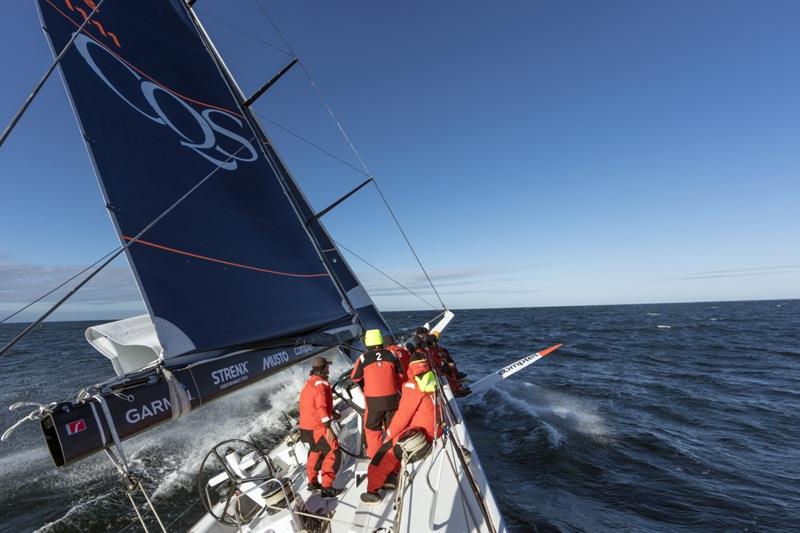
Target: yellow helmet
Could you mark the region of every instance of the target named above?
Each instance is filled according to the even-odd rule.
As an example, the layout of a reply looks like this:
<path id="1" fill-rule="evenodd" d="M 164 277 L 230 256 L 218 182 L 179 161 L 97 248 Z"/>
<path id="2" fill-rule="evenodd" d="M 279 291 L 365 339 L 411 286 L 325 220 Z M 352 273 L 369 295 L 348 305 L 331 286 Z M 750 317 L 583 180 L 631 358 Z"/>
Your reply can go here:
<path id="1" fill-rule="evenodd" d="M 378 329 L 374 329 L 366 331 L 364 342 L 367 347 L 379 346 L 383 346 L 383 337 L 381 331 Z"/>

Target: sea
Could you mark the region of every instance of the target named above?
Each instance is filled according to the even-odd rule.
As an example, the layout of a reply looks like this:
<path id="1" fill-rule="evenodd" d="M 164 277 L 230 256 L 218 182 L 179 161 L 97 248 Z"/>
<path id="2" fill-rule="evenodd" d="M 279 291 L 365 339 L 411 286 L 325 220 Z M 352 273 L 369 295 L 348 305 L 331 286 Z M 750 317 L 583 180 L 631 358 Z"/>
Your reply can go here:
<path id="1" fill-rule="evenodd" d="M 442 338 L 460 367 L 474 380 L 532 352 L 560 341 L 566 346 L 487 391 L 458 401 L 510 531 L 800 531 L 800 300 L 777 301 L 460 310 Z M 297 394 L 306 370 L 298 369 L 255 384 L 177 420 L 125 442 L 127 454 L 170 532 L 186 530 L 203 514 L 195 486 L 195 471 L 206 452 L 217 442 L 247 435 L 267 449 L 287 433 L 284 414 L 296 414 Z M 0 530 L 14 532 L 141 531 L 116 471 L 102 453 L 62 469 L 53 467 L 36 424 L 27 422 L 0 446 Z M 0 427 L 8 427 L 22 415 L 4 408 L 16 401 L 48 402 L 72 397 L 82 387 L 105 379 L 114 373 L 108 361 L 88 346 L 82 334 L 89 322 L 52 322 L 39 327 L 11 354 L 0 359 Z M 408 330 L 433 318 L 430 312 L 386 313 L 392 328 Z M 0 325 L 0 340 L 9 339 L 22 325 Z"/>

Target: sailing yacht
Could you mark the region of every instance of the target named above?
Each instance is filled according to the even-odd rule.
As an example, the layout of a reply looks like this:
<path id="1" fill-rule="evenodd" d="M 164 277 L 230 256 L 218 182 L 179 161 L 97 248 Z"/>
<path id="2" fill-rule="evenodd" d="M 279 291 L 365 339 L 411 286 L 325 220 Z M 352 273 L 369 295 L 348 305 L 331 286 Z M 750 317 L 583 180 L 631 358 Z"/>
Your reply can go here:
<path id="1" fill-rule="evenodd" d="M 296 57 L 252 97 L 245 98 L 188 1 L 37 0 L 42 24 L 59 67 L 112 221 L 146 306 L 147 314 L 89 328 L 85 338 L 111 362 L 115 375 L 104 382 L 88 386 L 70 400 L 43 404 L 26 418 L 38 420 L 55 466 L 62 467 L 103 450 L 125 480 L 130 501 L 143 500 L 162 530 L 165 526 L 126 457 L 124 440 L 319 355 L 349 362 L 362 350 L 361 335 L 368 329 L 391 330 L 320 220 L 327 210 L 315 213 L 251 109 L 252 102 L 296 63 Z M 345 456 L 334 485 L 344 490 L 337 499 L 324 499 L 306 488 L 307 446 L 299 441 L 295 420 L 284 441 L 268 452 L 235 435 L 210 449 L 197 474 L 198 495 L 207 511 L 190 531 L 295 532 L 299 531 L 366 532 L 495 532 L 507 530 L 458 406 L 446 381 L 441 382 L 435 399 L 444 414 L 444 434 L 431 445 L 405 451 L 397 489 L 388 492 L 378 506 L 361 503 L 368 464 L 362 445 L 364 395 L 344 374 L 333 386 L 341 418 L 336 427 Z M 540 352 L 487 377 L 487 385 L 512 374 L 549 352 Z M 445 308 L 429 328 L 441 334 L 455 314 Z M 146 530 L 147 523 L 134 503 L 133 508 Z"/>

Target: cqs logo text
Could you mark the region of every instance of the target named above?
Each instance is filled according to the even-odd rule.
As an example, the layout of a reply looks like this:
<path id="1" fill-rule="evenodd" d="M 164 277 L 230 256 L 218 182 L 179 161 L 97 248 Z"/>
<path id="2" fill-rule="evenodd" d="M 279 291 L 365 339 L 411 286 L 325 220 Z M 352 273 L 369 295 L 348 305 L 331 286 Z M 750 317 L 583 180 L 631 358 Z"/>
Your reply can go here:
<path id="1" fill-rule="evenodd" d="M 125 102 L 132 108 L 148 119 L 173 130 L 177 135 L 179 144 L 192 150 L 202 157 L 226 170 L 235 170 L 238 166 L 238 162 L 250 162 L 259 158 L 256 149 L 246 138 L 228 129 L 235 124 L 241 131 L 242 120 L 231 113 L 215 108 L 207 108 L 199 112 L 181 97 L 144 77 L 115 55 L 84 34 L 78 34 L 74 42 L 75 47 L 95 74 Z M 225 137 L 229 142 L 238 143 L 240 147 L 230 152 L 220 146 L 218 137 Z M 112 83 L 111 79 L 117 80 L 127 79 L 126 87 L 122 88 Z M 159 102 L 165 102 L 164 97 L 174 102 L 168 106 L 169 114 Z M 104 70 L 98 65 L 98 61 L 104 65 Z M 113 65 L 110 72 L 103 71 Z M 231 126 L 225 127 L 226 121 Z M 181 125 L 175 124 L 180 121 Z"/>

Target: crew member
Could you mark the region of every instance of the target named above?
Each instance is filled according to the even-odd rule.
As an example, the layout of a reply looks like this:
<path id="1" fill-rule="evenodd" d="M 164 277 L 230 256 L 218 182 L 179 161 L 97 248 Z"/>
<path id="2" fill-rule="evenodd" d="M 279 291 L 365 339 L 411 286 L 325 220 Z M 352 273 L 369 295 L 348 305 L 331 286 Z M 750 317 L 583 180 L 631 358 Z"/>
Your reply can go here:
<path id="1" fill-rule="evenodd" d="M 402 370 L 402 376 L 399 386 L 402 386 L 402 383 L 406 381 L 407 377 L 406 375 L 410 361 L 411 355 L 409 351 L 403 346 L 397 344 L 393 335 L 386 335 L 383 339 L 385 347 L 394 354 L 400 363 Z"/>
<path id="2" fill-rule="evenodd" d="M 454 396 L 458 397 L 462 397 L 471 393 L 470 389 L 466 387 L 462 387 L 458 379 L 457 370 L 454 363 L 449 363 L 443 352 L 440 349 L 437 343 L 438 339 L 436 334 L 426 336 L 427 345 L 431 360 L 438 372 L 446 378 Z M 449 351 L 447 355 L 449 358 Z"/>
<path id="3" fill-rule="evenodd" d="M 458 379 L 462 379 L 468 375 L 463 372 L 459 371 L 454 360 L 450 354 L 449 350 L 445 347 L 439 342 L 440 332 L 434 331 L 432 334 L 434 338 L 434 342 L 439 351 L 443 364 L 447 364 L 455 370 L 456 376 Z"/>
<path id="4" fill-rule="evenodd" d="M 337 438 L 331 427 L 332 420 L 337 415 L 334 413 L 331 387 L 328 381 L 329 366 L 330 362 L 320 356 L 313 359 L 310 375 L 300 394 L 299 423 L 301 441 L 307 443 L 310 447 L 306 465 L 309 491 L 321 490 L 322 498 L 334 498 L 343 490 L 333 488 L 333 483 L 341 462 L 341 454 Z"/>
<path id="5" fill-rule="evenodd" d="M 429 443 L 441 434 L 442 419 L 440 410 L 436 408 L 434 394 L 438 382 L 436 376 L 421 352 L 414 352 L 409 367 L 410 378 L 403 386 L 399 407 L 386 432 L 386 441 L 380 448 L 369 464 L 367 476 L 367 491 L 360 496 L 364 503 L 374 504 L 382 501 L 381 488 L 396 488 L 396 477 L 403 451 L 398 442 L 414 432 L 421 432 Z"/>
<path id="6" fill-rule="evenodd" d="M 364 430 L 368 457 L 372 458 L 382 444 L 382 433 L 384 428 L 388 426 L 399 404 L 399 388 L 398 384 L 402 378 L 402 368 L 400 363 L 391 351 L 384 349 L 383 345 L 384 341 L 380 329 L 367 330 L 364 341 L 367 349 L 356 361 L 351 374 L 352 381 L 362 385 L 365 399 Z"/>

